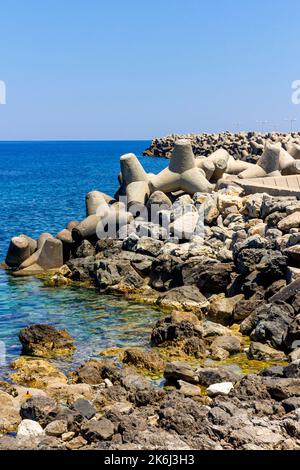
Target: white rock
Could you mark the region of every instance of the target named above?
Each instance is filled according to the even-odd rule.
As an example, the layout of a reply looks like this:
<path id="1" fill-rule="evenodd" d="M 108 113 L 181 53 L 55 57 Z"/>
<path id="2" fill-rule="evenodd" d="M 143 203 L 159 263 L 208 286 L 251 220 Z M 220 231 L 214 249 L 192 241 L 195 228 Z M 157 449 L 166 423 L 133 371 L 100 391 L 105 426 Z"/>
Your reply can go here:
<path id="1" fill-rule="evenodd" d="M 113 387 L 113 384 L 110 379 L 106 378 L 105 377 L 104 381 L 106 385 L 107 388 Z"/>
<path id="2" fill-rule="evenodd" d="M 46 434 L 45 433 L 43 429 L 39 423 L 35 421 L 27 419 L 25 419 L 19 424 L 17 432 L 17 437 L 34 437 L 42 435 Z"/>
<path id="3" fill-rule="evenodd" d="M 221 382 L 223 383 L 218 383 L 210 385 L 207 389 L 207 392 L 208 396 L 213 397 L 219 395 L 228 395 L 233 388 L 233 383 L 231 382 Z"/>

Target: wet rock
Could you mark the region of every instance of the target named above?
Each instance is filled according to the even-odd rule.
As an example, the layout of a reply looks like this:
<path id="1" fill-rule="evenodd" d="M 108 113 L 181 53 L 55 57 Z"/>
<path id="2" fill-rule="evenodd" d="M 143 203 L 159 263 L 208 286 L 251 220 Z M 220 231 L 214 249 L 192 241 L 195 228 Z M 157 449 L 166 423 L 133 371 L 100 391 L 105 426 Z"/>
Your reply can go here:
<path id="1" fill-rule="evenodd" d="M 19 332 L 19 337 L 23 350 L 23 354 L 44 357 L 53 357 L 59 355 L 64 355 L 73 353 L 75 349 L 74 340 L 66 330 L 56 330 L 52 325 L 35 324 L 24 328 Z"/>
<path id="2" fill-rule="evenodd" d="M 111 421 L 106 418 L 102 418 L 98 421 L 91 421 L 82 427 L 81 432 L 84 439 L 90 443 L 99 441 L 104 440 L 110 440 L 114 433 L 114 425 Z"/>
<path id="3" fill-rule="evenodd" d="M 162 307 L 169 308 L 173 308 L 178 310 L 195 311 L 199 312 L 203 309 L 207 307 L 209 303 L 196 286 L 182 286 L 167 291 L 167 292 L 160 294 L 157 300 L 157 304 Z"/>
<path id="4" fill-rule="evenodd" d="M 249 359 L 260 360 L 264 361 L 273 360 L 283 361 L 287 358 L 286 357 L 284 353 L 275 349 L 271 347 L 266 344 L 264 344 L 256 342 L 251 342 L 249 350 L 247 354 Z"/>
<path id="5" fill-rule="evenodd" d="M 54 366 L 48 362 L 42 359 L 28 359 L 21 357 L 12 363 L 11 367 L 17 371 L 11 374 L 11 379 L 15 382 L 22 385 L 34 388 L 47 388 L 48 386 L 52 386 L 56 384 L 64 385 L 68 382 L 66 376 L 62 373 Z"/>
<path id="6" fill-rule="evenodd" d="M 186 382 L 194 384 L 199 382 L 198 376 L 196 371 L 189 364 L 182 362 L 179 361 L 167 363 L 164 372 L 164 377 L 169 380 L 182 380 Z"/>
<path id="7" fill-rule="evenodd" d="M 139 368 L 145 369 L 154 372 L 158 372 L 163 370 L 164 366 L 164 360 L 156 353 L 152 351 L 144 351 L 140 349 L 134 348 L 129 349 L 125 350 L 123 358 L 123 363 L 133 365 Z"/>

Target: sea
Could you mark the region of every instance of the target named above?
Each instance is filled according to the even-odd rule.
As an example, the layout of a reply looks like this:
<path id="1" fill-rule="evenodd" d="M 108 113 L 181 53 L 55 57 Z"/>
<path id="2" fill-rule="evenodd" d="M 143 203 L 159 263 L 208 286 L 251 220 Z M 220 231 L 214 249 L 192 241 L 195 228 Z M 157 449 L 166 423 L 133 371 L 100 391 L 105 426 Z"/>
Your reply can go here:
<path id="1" fill-rule="evenodd" d="M 41 232 L 48 232 L 55 236 L 71 220 L 82 220 L 85 216 L 85 196 L 88 191 L 98 190 L 113 196 L 118 187 L 119 161 L 121 155 L 132 152 L 139 158 L 146 171 L 155 173 L 166 167 L 166 160 L 158 157 L 143 157 L 141 152 L 149 146 L 150 141 L 38 141 L 8 142 L 0 142 L 0 262 L 5 259 L 10 238 L 21 233 L 37 238 Z M 46 288 L 42 281 L 35 278 L 16 278 L 3 269 L 0 269 L 0 380 L 9 376 L 11 362 L 21 354 L 21 345 L 18 338 L 19 330 L 28 325 L 37 323 L 50 324 L 59 329 L 66 329 L 75 340 L 76 350 L 75 354 L 67 358 L 61 358 L 56 361 L 60 368 L 66 371 L 71 370 L 90 358 L 99 357 L 99 353 L 110 348 L 135 347 L 148 347 L 151 327 L 161 314 L 157 309 L 129 301 L 119 296 L 99 294 L 96 290 L 76 287 Z"/>

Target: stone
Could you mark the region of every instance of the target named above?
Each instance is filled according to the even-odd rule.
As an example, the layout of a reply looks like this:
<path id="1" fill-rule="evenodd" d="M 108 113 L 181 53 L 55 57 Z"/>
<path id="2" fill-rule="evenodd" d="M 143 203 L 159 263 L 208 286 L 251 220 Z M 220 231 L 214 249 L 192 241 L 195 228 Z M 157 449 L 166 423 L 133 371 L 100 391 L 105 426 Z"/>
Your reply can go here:
<path id="1" fill-rule="evenodd" d="M 184 362 L 176 361 L 178 362 L 170 362 L 166 364 L 164 372 L 164 377 L 169 380 L 182 380 L 186 382 L 194 384 L 199 383 L 199 380 L 196 371 L 188 364 Z"/>
<path id="2" fill-rule="evenodd" d="M 286 360 L 286 357 L 284 353 L 275 349 L 271 347 L 266 344 L 264 344 L 256 342 L 251 342 L 249 350 L 247 354 L 248 358 L 251 359 L 265 361 L 273 360 L 278 361 L 282 361 Z"/>
<path id="3" fill-rule="evenodd" d="M 148 237 L 143 237 L 139 239 L 138 239 L 136 244 L 135 247 L 135 251 L 138 253 L 154 257 L 157 256 L 163 244 L 162 241 Z"/>
<path id="4" fill-rule="evenodd" d="M 109 420 L 105 418 L 102 418 L 98 421 L 91 421 L 89 422 L 81 428 L 81 434 L 89 443 L 94 442 L 105 440 L 110 440 L 114 433 L 114 424 Z"/>
<path id="5" fill-rule="evenodd" d="M 160 355 L 153 351 L 144 351 L 140 349 L 136 348 L 125 349 L 123 359 L 123 363 L 136 366 L 134 367 L 145 369 L 154 372 L 162 371 L 164 368 L 164 361 Z"/>
<path id="6" fill-rule="evenodd" d="M 300 359 L 299 359 L 292 362 L 283 369 L 283 373 L 284 377 L 289 378 L 299 378 L 300 380 Z"/>
<path id="7" fill-rule="evenodd" d="M 67 434 L 72 437 L 74 436 L 74 433 L 68 433 L 68 426 L 67 421 L 63 420 L 55 420 L 53 421 L 52 421 L 46 426 L 45 431 L 46 435 L 57 437 L 60 437 Z M 65 437 L 65 440 L 69 440 L 68 438 L 66 439 Z"/>
<path id="8" fill-rule="evenodd" d="M 199 228 L 201 231 L 200 224 L 203 222 L 199 221 L 199 214 L 196 212 L 188 212 L 181 215 L 174 220 L 169 226 L 170 233 L 172 237 L 177 238 L 180 240 L 190 240 L 191 238 L 197 231 Z"/>
<path id="9" fill-rule="evenodd" d="M 74 340 L 66 330 L 56 330 L 53 326 L 44 324 L 35 324 L 24 328 L 19 332 L 19 337 L 23 350 L 23 354 L 48 358 L 63 355 L 71 354 L 75 351 Z"/>
<path id="10" fill-rule="evenodd" d="M 48 397 L 40 396 L 36 396 L 26 400 L 22 405 L 20 411 L 20 415 L 23 420 L 29 420 L 38 422 L 41 426 L 45 427 L 48 423 L 53 420 L 58 411 L 58 406 L 56 402 L 52 399 Z"/>
<path id="11" fill-rule="evenodd" d="M 35 421 L 27 419 L 23 419 L 25 420 L 22 420 L 18 427 L 17 433 L 17 437 L 20 438 L 32 438 L 38 436 L 44 435 L 46 433 L 45 432 L 39 423 Z"/>
<path id="12" fill-rule="evenodd" d="M 208 300 L 204 297 L 196 286 L 181 286 L 160 294 L 157 299 L 156 303 L 160 306 L 166 308 L 173 308 L 177 310 L 195 311 L 199 312 L 209 306 Z"/>
<path id="13" fill-rule="evenodd" d="M 88 400 L 82 398 L 78 398 L 73 404 L 73 409 L 74 409 L 78 412 L 85 418 L 89 420 L 94 417 L 96 413 L 96 409 L 94 407 Z"/>
<path id="14" fill-rule="evenodd" d="M 238 381 L 240 377 L 228 368 L 222 367 L 204 367 L 206 368 L 201 368 L 197 370 L 200 385 L 206 386 L 207 387 L 213 384 L 224 382 L 232 382 L 234 383 Z"/>
<path id="15" fill-rule="evenodd" d="M 19 412 L 20 407 L 19 407 L 18 403 L 14 400 L 12 396 L 5 392 L 0 389 L 0 433 L 6 433 L 15 431 L 17 427 L 21 420 Z"/>
<path id="16" fill-rule="evenodd" d="M 90 256 L 94 256 L 95 254 L 95 249 L 93 245 L 87 240 L 83 240 L 79 246 L 76 251 L 76 257 L 80 258 L 84 258 Z"/>
<path id="17" fill-rule="evenodd" d="M 190 397 L 201 396 L 201 389 L 199 386 L 191 384 L 182 380 L 178 380 L 178 383 L 180 387 L 180 392 L 185 396 Z"/>
<path id="18" fill-rule="evenodd" d="M 243 294 L 232 297 L 226 297 L 224 293 L 217 295 L 210 298 L 210 304 L 208 310 L 208 315 L 209 319 L 217 323 L 220 323 L 224 325 L 229 325 L 232 321 L 233 311 L 236 304 L 244 298 Z"/>
<path id="19" fill-rule="evenodd" d="M 300 226 L 300 212 L 295 212 L 291 214 L 282 219 L 278 224 L 278 229 L 284 232 L 288 232 L 290 229 L 295 228 L 299 228 Z"/>
<path id="20" fill-rule="evenodd" d="M 231 382 L 221 382 L 223 383 L 218 383 L 210 385 L 207 389 L 207 392 L 208 396 L 213 397 L 220 395 L 224 395 L 225 396 L 229 395 L 229 394 L 233 388 L 233 383 Z"/>
<path id="21" fill-rule="evenodd" d="M 87 444 L 87 442 L 82 436 L 79 436 L 75 437 L 66 443 L 66 448 L 69 450 L 75 450 L 79 449 L 83 447 Z"/>
<path id="22" fill-rule="evenodd" d="M 236 354 L 240 352 L 241 350 L 241 339 L 238 337 L 234 335 L 230 334 L 226 334 L 226 335 L 219 336 L 214 339 L 210 346 L 213 354 L 215 349 L 217 348 L 221 348 L 228 352 L 230 354 Z"/>
<path id="23" fill-rule="evenodd" d="M 20 357 L 20 358 L 14 361 L 11 366 L 16 371 L 11 375 L 11 379 L 15 382 L 22 385 L 35 388 L 46 388 L 55 384 L 66 384 L 67 380 L 66 376 L 62 373 L 54 366 L 48 362 L 42 359 L 29 359 L 24 357 Z"/>

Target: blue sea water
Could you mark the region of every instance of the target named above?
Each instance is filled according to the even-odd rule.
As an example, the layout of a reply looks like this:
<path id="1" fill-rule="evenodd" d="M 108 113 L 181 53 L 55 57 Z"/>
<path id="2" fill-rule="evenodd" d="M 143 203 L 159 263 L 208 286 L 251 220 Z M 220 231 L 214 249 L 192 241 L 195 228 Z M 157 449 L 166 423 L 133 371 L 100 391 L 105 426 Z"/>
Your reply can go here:
<path id="1" fill-rule="evenodd" d="M 52 141 L 50 142 L 0 142 L 0 261 L 4 260 L 10 238 L 20 233 L 24 233 L 36 239 L 41 232 L 49 232 L 54 235 L 64 227 L 69 220 L 81 220 L 85 215 L 85 194 L 89 191 L 96 189 L 112 195 L 118 187 L 119 159 L 122 154 L 132 152 L 137 155 L 147 171 L 157 172 L 166 166 L 166 160 L 158 158 L 141 157 L 142 151 L 149 145 L 149 141 Z M 119 297 L 100 295 L 93 290 L 78 288 L 45 288 L 41 281 L 33 278 L 23 279 L 14 278 L 4 270 L 0 268 L 0 377 L 7 376 L 9 363 L 20 354 L 21 349 L 17 334 L 23 326 L 35 323 L 48 323 L 60 328 L 66 328 L 76 340 L 77 351 L 73 357 L 59 362 L 62 368 L 69 369 L 89 358 L 97 356 L 100 350 L 110 347 L 145 345 L 149 342 L 149 327 L 159 316 L 159 312 L 154 309 L 127 301 Z"/>

